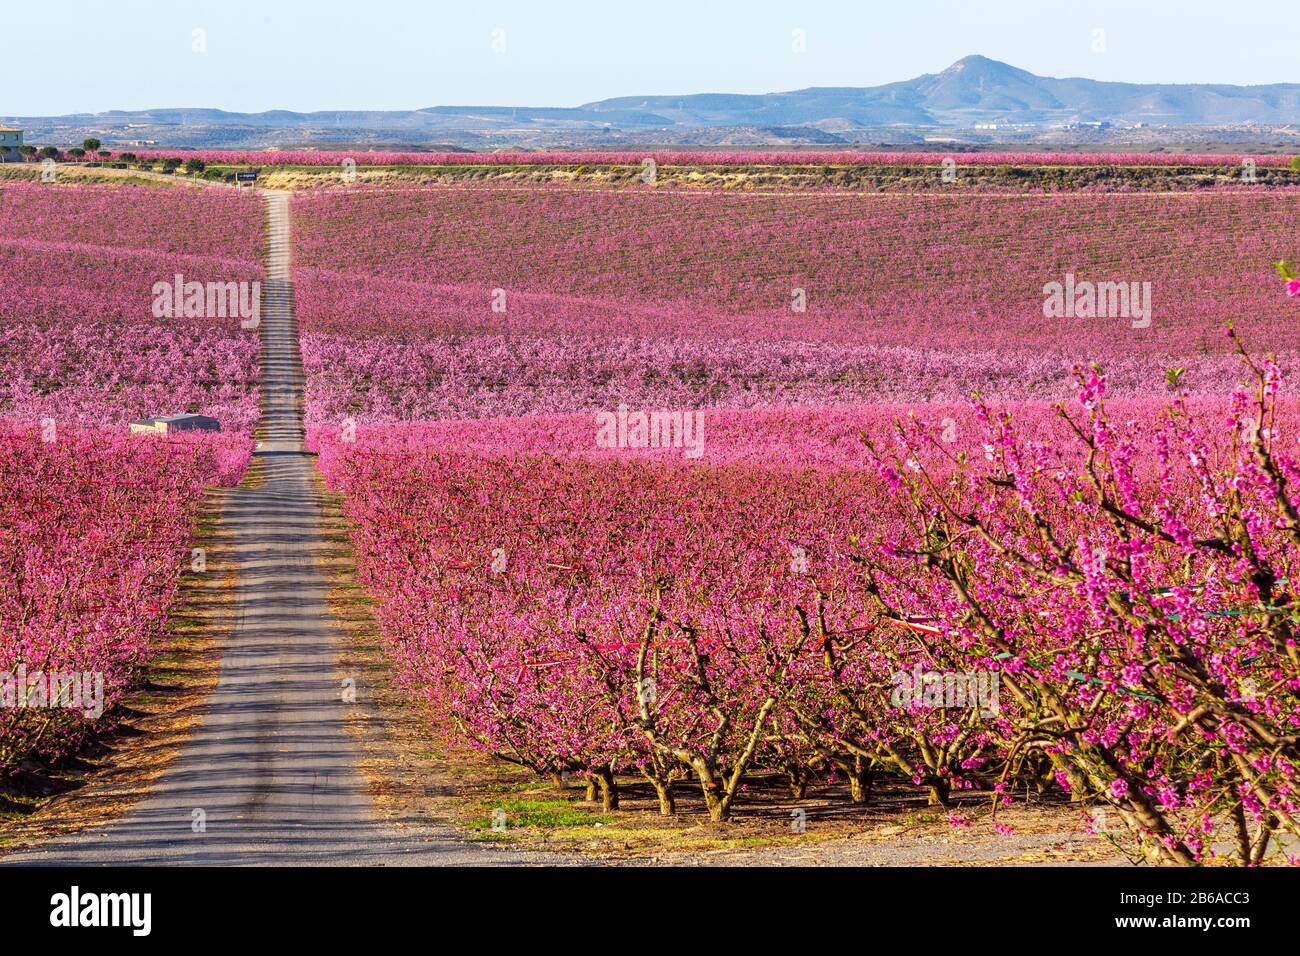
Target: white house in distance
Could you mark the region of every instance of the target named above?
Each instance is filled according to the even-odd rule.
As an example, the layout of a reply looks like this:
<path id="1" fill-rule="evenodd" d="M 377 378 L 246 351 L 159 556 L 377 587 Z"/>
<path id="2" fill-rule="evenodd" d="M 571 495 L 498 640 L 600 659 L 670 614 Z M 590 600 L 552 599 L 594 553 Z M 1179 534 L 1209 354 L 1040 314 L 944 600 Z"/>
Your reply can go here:
<path id="1" fill-rule="evenodd" d="M 193 414 L 174 415 L 131 421 L 130 428 L 131 433 L 160 434 L 187 431 L 220 431 L 219 421 L 215 417 Z"/>
<path id="2" fill-rule="evenodd" d="M 23 145 L 23 130 L 15 127 L 0 126 L 0 162 L 12 162 L 21 161 L 21 155 L 20 150 Z"/>

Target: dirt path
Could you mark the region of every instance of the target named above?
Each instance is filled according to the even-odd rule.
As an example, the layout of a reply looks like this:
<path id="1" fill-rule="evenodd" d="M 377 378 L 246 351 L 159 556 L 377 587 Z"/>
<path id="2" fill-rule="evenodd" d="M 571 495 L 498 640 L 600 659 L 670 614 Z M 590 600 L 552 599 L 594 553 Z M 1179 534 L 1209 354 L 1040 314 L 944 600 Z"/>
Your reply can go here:
<path id="1" fill-rule="evenodd" d="M 265 193 L 270 245 L 261 329 L 262 423 L 254 466 L 255 486 L 249 482 L 229 494 L 221 525 L 238 566 L 233 628 L 225 644 L 219 683 L 189 741 L 141 802 L 117 821 L 4 857 L 4 863 L 67 864 L 448 864 L 560 862 L 560 858 L 466 843 L 447 824 L 424 820 L 399 829 L 381 821 L 359 772 L 357 746 L 344 727 L 346 702 L 336 673 L 340 635 L 326 602 L 328 579 L 320 564 L 332 548 L 321 531 L 322 502 L 312 459 L 303 449 L 302 374 L 290 275 L 288 195 Z"/>

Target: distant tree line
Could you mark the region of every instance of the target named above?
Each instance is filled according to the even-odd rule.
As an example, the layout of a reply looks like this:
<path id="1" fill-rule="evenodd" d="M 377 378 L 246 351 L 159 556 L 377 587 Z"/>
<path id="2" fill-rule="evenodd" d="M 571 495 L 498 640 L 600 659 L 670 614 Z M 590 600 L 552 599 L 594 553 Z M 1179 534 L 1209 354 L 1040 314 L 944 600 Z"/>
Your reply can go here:
<path id="1" fill-rule="evenodd" d="M 143 158 L 133 152 L 126 151 L 115 154 L 110 150 L 104 148 L 99 138 L 85 138 L 81 145 L 62 150 L 54 146 L 38 146 L 27 144 L 19 148 L 20 155 L 27 161 L 37 161 L 46 160 L 88 162 L 93 166 L 116 159 L 118 163 L 131 165 L 139 169 L 159 169 L 166 173 L 174 173 L 183 166 L 186 172 L 192 175 L 204 174 L 207 167 L 203 160 L 196 158 L 184 160 L 172 157 L 161 160 Z"/>

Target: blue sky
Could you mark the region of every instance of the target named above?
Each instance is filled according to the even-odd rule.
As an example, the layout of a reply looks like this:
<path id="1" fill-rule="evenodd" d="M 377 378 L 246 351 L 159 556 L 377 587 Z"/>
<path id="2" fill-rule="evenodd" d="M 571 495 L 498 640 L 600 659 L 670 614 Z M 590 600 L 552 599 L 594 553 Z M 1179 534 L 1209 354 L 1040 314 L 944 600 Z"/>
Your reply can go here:
<path id="1" fill-rule="evenodd" d="M 759 93 L 815 86 L 867 86 L 938 71 L 965 54 L 980 53 L 1041 74 L 1139 82 L 1300 83 L 1300 15 L 1277 6 L 1278 23 L 1266 24 L 1258 11 L 1222 0 L 755 0 L 647 0 L 643 3 L 446 2 L 442 0 L 277 0 L 259 3 L 234 0 L 73 0 L 54 6 L 13 1 L 0 17 L 5 46 L 0 115 L 17 116 L 156 107 L 213 107 L 231 110 L 405 109 L 437 105 L 568 106 L 619 95 L 709 92 Z M 794 53 L 794 30 L 804 30 L 806 51 Z M 504 52 L 493 51 L 494 29 L 504 31 Z M 203 30 L 206 52 L 195 52 L 195 30 Z M 1095 30 L 1104 30 L 1104 52 L 1094 51 Z"/>

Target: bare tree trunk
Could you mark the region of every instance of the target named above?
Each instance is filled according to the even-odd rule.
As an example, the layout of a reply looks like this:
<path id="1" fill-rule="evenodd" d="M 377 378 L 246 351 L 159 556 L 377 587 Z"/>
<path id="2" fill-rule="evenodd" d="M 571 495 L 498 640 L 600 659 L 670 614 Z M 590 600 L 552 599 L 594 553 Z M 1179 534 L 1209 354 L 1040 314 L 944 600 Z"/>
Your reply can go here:
<path id="1" fill-rule="evenodd" d="M 1238 858 L 1241 865 L 1249 865 L 1251 858 L 1251 840 L 1243 807 L 1239 800 L 1233 808 L 1230 815 L 1233 822 L 1235 832 Z"/>
<path id="2" fill-rule="evenodd" d="M 852 765 L 844 768 L 849 782 L 852 802 L 856 804 L 866 804 L 871 797 L 874 774 L 874 768 L 859 756 L 855 756 Z"/>
<path id="3" fill-rule="evenodd" d="M 607 811 L 617 810 L 619 806 L 619 794 L 618 785 L 611 768 L 607 766 L 602 766 L 595 769 L 592 773 L 599 787 L 602 803 L 602 808 Z"/>
<path id="4" fill-rule="evenodd" d="M 701 773 L 701 785 L 711 821 L 717 823 L 725 822 L 729 819 L 730 804 L 725 798 L 725 789 L 721 781 L 706 776 Z"/>
<path id="5" fill-rule="evenodd" d="M 1254 839 L 1250 848 L 1249 863 L 1255 865 L 1261 863 L 1269 845 L 1273 830 L 1277 823 L 1277 819 L 1273 814 L 1268 814 L 1258 823 Z"/>
<path id="6" fill-rule="evenodd" d="M 790 796 L 794 799 L 801 799 L 805 797 L 810 774 L 804 767 L 790 766 L 786 772 Z"/>
<path id="7" fill-rule="evenodd" d="M 655 788 L 658 797 L 660 814 L 664 816 L 674 816 L 676 812 L 675 798 L 672 780 L 658 780 L 652 779 L 651 782 Z"/>

